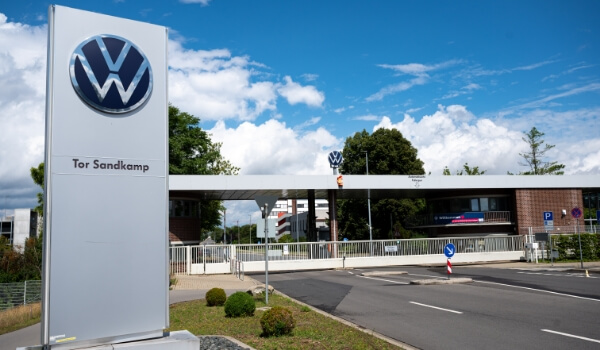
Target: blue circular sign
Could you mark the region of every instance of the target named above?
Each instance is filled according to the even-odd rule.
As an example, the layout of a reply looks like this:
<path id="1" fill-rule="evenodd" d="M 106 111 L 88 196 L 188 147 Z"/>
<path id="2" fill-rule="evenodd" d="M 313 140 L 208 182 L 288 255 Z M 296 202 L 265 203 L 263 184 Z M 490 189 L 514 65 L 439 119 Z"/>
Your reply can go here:
<path id="1" fill-rule="evenodd" d="M 72 84 L 79 97 L 90 106 L 103 112 L 114 114 L 119 114 L 132 111 L 142 106 L 151 94 L 153 84 L 152 73 L 149 61 L 142 51 L 130 41 L 121 37 L 113 35 L 96 35 L 80 43 L 74 51 L 71 57 L 69 71 Z"/>
<path id="2" fill-rule="evenodd" d="M 572 209 L 571 212 L 572 217 L 578 219 L 576 218 L 580 218 L 582 216 L 582 212 L 580 208 L 576 207 Z"/>
<path id="3" fill-rule="evenodd" d="M 330 153 L 328 157 L 329 161 L 331 167 L 336 168 L 342 163 L 343 159 L 342 153 L 338 151 L 334 151 Z"/>
<path id="4" fill-rule="evenodd" d="M 455 253 L 456 249 L 454 245 L 455 244 L 449 243 L 444 247 L 444 253 L 447 258 L 452 258 Z"/>

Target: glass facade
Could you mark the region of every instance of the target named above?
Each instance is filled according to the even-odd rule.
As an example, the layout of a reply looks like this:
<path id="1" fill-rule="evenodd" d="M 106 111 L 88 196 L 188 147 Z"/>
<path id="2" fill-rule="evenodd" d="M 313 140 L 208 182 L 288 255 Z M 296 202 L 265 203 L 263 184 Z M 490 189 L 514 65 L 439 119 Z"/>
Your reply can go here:
<path id="1" fill-rule="evenodd" d="M 446 213 L 469 212 L 507 211 L 509 210 L 508 200 L 508 196 L 496 196 L 494 197 L 475 197 L 451 198 L 432 200 L 428 201 L 432 212 L 435 213 Z"/>
<path id="2" fill-rule="evenodd" d="M 177 199 L 173 199 L 169 201 L 169 217 L 179 217 L 200 218 L 200 206 L 198 201 Z"/>
<path id="3" fill-rule="evenodd" d="M 583 193 L 584 219 L 587 224 L 593 225 L 597 225 L 598 221 L 598 216 L 600 213 L 600 192 L 586 192 L 588 193 Z"/>

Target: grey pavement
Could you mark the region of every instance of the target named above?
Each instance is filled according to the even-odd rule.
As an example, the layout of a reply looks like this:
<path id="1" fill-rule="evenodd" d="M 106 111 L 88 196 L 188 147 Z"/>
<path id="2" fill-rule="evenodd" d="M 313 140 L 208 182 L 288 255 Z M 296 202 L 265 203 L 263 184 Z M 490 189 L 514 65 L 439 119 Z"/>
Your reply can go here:
<path id="1" fill-rule="evenodd" d="M 199 299 L 204 299 L 207 291 L 214 287 L 223 288 L 228 296 L 238 291 L 245 291 L 261 283 L 247 276 L 242 280 L 230 274 L 223 275 L 195 275 L 191 276 L 181 275 L 176 276 L 178 282 L 169 293 L 170 304 Z M 0 350 L 14 350 L 19 347 L 34 346 L 41 343 L 41 326 L 39 323 L 20 330 L 6 334 L 0 335 Z"/>

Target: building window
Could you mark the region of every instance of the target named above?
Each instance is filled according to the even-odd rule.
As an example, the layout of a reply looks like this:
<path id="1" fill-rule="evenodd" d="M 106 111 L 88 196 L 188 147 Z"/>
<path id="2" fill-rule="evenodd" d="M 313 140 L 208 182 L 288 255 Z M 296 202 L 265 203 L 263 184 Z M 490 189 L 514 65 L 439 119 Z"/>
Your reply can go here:
<path id="1" fill-rule="evenodd" d="M 479 200 L 478 198 L 475 198 L 471 199 L 471 211 L 476 212 L 480 211 L 479 204 Z"/>
<path id="2" fill-rule="evenodd" d="M 200 207 L 199 202 L 190 200 L 169 200 L 169 217 L 185 217 L 200 218 Z"/>
<path id="3" fill-rule="evenodd" d="M 434 213 L 450 213 L 473 212 L 504 211 L 508 211 L 508 201 L 507 197 L 480 197 L 478 198 L 450 198 L 431 201 L 431 207 Z"/>

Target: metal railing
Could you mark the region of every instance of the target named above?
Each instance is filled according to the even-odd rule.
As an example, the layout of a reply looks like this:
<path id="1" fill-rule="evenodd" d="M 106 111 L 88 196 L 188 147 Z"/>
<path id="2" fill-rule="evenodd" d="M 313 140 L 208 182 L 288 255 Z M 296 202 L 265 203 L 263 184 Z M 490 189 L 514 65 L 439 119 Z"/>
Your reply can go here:
<path id="1" fill-rule="evenodd" d="M 237 259 L 231 259 L 230 262 L 230 267 L 231 273 L 239 279 L 243 281 L 244 279 L 244 267 L 243 262 Z"/>
<path id="2" fill-rule="evenodd" d="M 285 243 L 269 243 L 269 261 L 295 261 L 342 258 L 360 258 L 428 255 L 444 254 L 444 245 L 451 243 L 455 244 L 457 254 L 524 251 L 524 236 L 485 236 L 477 237 L 432 238 L 391 240 L 321 242 Z M 238 245 L 211 245 L 171 247 L 171 274 L 190 273 L 192 264 L 203 264 L 205 271 L 208 264 L 231 264 L 234 260 L 242 263 L 265 261 L 265 244 L 240 244 Z M 237 271 L 235 266 L 231 265 L 230 271 Z"/>
<path id="3" fill-rule="evenodd" d="M 26 305 L 32 303 L 41 302 L 41 280 L 32 280 L 30 281 L 11 283 L 0 283 L 0 310 L 4 310 L 21 305 Z"/>
<path id="4" fill-rule="evenodd" d="M 520 229 L 519 234 L 522 235 L 528 235 L 538 233 L 561 234 L 573 234 L 579 232 L 596 233 L 600 232 L 600 226 L 592 225 L 585 225 L 581 222 L 579 225 L 575 224 L 570 225 L 552 226 L 543 226 L 525 227 Z"/>
<path id="5" fill-rule="evenodd" d="M 359 257 L 372 257 L 443 254 L 443 249 L 446 244 L 453 243 L 456 247 L 456 253 L 496 252 L 519 251 L 523 249 L 523 236 L 504 236 L 498 237 L 448 238 L 434 238 L 399 240 L 355 241 L 339 242 L 284 243 L 269 243 L 269 260 L 300 260 L 325 259 L 345 256 L 346 258 Z M 264 245 L 237 245 L 236 250 L 236 258 L 243 261 L 264 261 Z"/>

